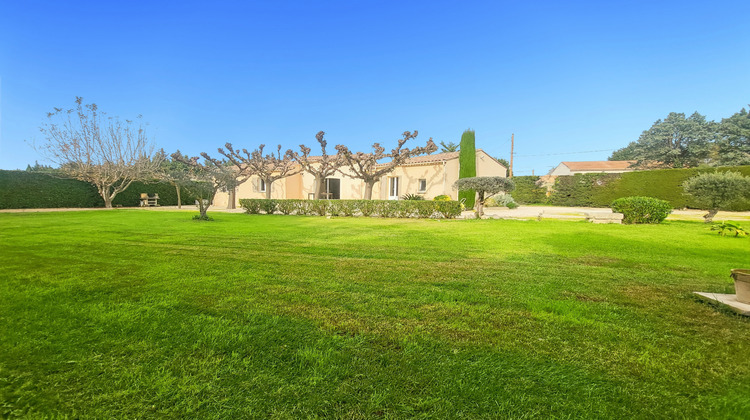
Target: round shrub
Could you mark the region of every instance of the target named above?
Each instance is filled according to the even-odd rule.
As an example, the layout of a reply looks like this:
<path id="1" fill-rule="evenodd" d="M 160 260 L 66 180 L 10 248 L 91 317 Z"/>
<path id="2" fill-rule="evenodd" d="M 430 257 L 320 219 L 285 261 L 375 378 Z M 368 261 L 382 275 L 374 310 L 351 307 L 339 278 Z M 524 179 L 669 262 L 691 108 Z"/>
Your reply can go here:
<path id="1" fill-rule="evenodd" d="M 614 200 L 611 205 L 612 210 L 624 214 L 623 223 L 628 224 L 657 224 L 662 222 L 672 211 L 672 207 L 669 202 L 655 198 L 649 197 L 625 197 Z"/>

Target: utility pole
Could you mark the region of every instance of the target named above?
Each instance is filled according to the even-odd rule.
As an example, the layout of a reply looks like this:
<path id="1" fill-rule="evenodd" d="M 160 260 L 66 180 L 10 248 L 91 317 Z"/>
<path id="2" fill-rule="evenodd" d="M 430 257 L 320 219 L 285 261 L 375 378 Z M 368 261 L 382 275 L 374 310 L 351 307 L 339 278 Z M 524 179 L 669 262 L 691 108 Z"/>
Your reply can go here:
<path id="1" fill-rule="evenodd" d="M 514 177 L 513 176 L 513 164 L 514 144 L 514 133 L 512 133 L 511 142 L 510 162 L 509 175 L 510 178 Z"/>

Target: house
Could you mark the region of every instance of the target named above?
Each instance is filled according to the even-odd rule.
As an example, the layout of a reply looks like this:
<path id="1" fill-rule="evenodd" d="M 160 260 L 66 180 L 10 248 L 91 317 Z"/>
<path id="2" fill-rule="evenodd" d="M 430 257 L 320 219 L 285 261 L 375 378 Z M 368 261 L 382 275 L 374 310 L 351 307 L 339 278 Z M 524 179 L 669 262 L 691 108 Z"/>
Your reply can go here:
<path id="1" fill-rule="evenodd" d="M 625 161 L 590 161 L 568 162 L 562 162 L 548 173 L 549 176 L 557 176 L 572 175 L 582 173 L 620 173 L 634 171 L 632 167 L 637 161 L 631 160 Z"/>
<path id="2" fill-rule="evenodd" d="M 453 184 L 458 178 L 459 169 L 458 152 L 448 152 L 414 157 L 409 159 L 384 176 L 373 186 L 372 199 L 395 200 L 406 194 L 418 194 L 429 200 L 439 195 L 447 195 L 456 200 L 458 192 L 453 189 Z M 277 180 L 272 184 L 271 197 L 279 199 L 314 199 L 314 176 L 305 171 L 291 176 Z M 364 198 L 365 184 L 361 179 L 353 178 L 348 167 L 342 167 L 334 176 L 327 178 L 325 183 L 326 193 L 330 199 L 360 199 Z M 476 149 L 477 176 L 498 176 L 505 177 L 506 168 L 482 149 Z M 246 182 L 237 187 L 235 195 L 236 204 L 242 198 L 265 198 L 265 185 L 257 176 L 253 176 Z M 219 191 L 214 198 L 214 206 L 228 206 L 229 193 Z"/>

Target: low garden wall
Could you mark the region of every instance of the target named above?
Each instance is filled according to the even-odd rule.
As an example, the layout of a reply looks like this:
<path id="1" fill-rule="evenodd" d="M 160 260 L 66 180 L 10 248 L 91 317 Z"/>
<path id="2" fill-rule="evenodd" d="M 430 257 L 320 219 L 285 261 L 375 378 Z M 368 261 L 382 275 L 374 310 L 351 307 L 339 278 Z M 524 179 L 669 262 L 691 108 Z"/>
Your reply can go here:
<path id="1" fill-rule="evenodd" d="M 288 215 L 293 214 L 299 215 L 364 216 L 394 217 L 403 218 L 415 217 L 420 218 L 455 218 L 461 214 L 461 204 L 457 201 L 398 200 L 308 200 L 286 199 L 239 199 L 240 206 L 245 209 L 247 213 L 254 214 L 264 213 L 269 214 L 279 213 Z"/>

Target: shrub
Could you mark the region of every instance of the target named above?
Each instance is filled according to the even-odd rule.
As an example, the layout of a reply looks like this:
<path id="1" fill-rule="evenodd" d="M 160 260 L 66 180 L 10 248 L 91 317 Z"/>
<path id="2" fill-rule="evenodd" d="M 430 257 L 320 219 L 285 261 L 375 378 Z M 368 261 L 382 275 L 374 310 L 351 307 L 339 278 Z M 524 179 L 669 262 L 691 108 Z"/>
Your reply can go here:
<path id="1" fill-rule="evenodd" d="M 293 200 L 278 200 L 277 204 L 277 208 L 283 215 L 288 215 L 295 211 L 298 207 L 297 200 Z"/>
<path id="2" fill-rule="evenodd" d="M 240 199 L 239 202 L 240 206 L 245 209 L 246 213 L 251 214 L 259 214 L 261 207 L 260 199 Z"/>
<path id="3" fill-rule="evenodd" d="M 434 202 L 426 201 L 424 202 L 420 202 L 414 203 L 418 218 L 431 218 L 435 211 L 435 206 Z"/>
<path id="4" fill-rule="evenodd" d="M 401 198 L 401 200 L 411 200 L 415 201 L 424 200 L 424 198 L 422 195 L 414 194 L 404 194 Z"/>
<path id="5" fill-rule="evenodd" d="M 518 207 L 518 205 L 510 194 L 506 193 L 500 193 L 494 195 L 487 199 L 485 205 L 488 207 L 507 207 L 511 209 Z"/>
<path id="6" fill-rule="evenodd" d="M 624 197 L 613 201 L 611 205 L 612 210 L 624 214 L 623 223 L 630 224 L 656 224 L 660 223 L 672 212 L 672 208 L 669 202 L 651 197 Z"/>
<path id="7" fill-rule="evenodd" d="M 436 207 L 436 211 L 440 213 L 444 217 L 450 219 L 454 218 L 460 215 L 462 210 L 461 204 L 457 201 L 435 201 Z"/>
<path id="8" fill-rule="evenodd" d="M 265 200 L 261 200 L 260 205 L 261 209 L 267 214 L 272 214 L 275 212 L 277 205 L 277 200 L 273 199 L 263 199 Z"/>
<path id="9" fill-rule="evenodd" d="M 433 198 L 434 201 L 451 201 L 451 197 L 448 195 L 439 195 Z"/>
<path id="10" fill-rule="evenodd" d="M 380 217 L 390 218 L 395 216 L 399 205 L 399 201 L 391 200 L 386 200 L 382 201 L 378 201 L 378 208 L 377 212 Z"/>
<path id="11" fill-rule="evenodd" d="M 357 200 L 340 200 L 336 202 L 336 203 L 339 210 L 342 215 L 347 216 L 353 216 L 357 209 Z"/>
<path id="12" fill-rule="evenodd" d="M 472 130 L 466 130 L 462 135 L 460 142 L 459 157 L 459 179 L 477 177 L 476 168 L 475 132 Z M 467 208 L 474 208 L 475 200 L 476 191 L 472 189 L 459 189 L 458 195 L 459 201 L 464 201 Z"/>
<path id="13" fill-rule="evenodd" d="M 719 236 L 725 236 L 733 234 L 735 237 L 746 236 L 749 234 L 738 224 L 733 222 L 727 221 L 723 221 L 723 222 L 715 224 L 711 227 L 711 231 L 718 231 Z"/>
<path id="14" fill-rule="evenodd" d="M 414 201 L 410 200 L 402 200 L 397 207 L 396 213 L 397 217 L 402 218 L 408 218 L 412 216 L 415 212 L 416 208 Z"/>
<path id="15" fill-rule="evenodd" d="M 363 216 L 368 217 L 372 215 L 376 212 L 376 208 L 377 200 L 361 200 L 358 207 Z"/>
<path id="16" fill-rule="evenodd" d="M 328 204 L 328 200 L 310 200 L 309 203 L 311 212 L 320 216 L 324 216 L 327 214 L 329 205 Z"/>
<path id="17" fill-rule="evenodd" d="M 295 200 L 296 204 L 296 214 L 299 215 L 308 215 L 312 214 L 312 211 L 311 200 Z"/>

